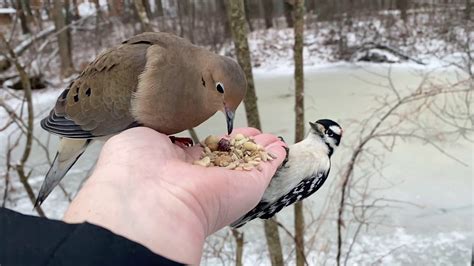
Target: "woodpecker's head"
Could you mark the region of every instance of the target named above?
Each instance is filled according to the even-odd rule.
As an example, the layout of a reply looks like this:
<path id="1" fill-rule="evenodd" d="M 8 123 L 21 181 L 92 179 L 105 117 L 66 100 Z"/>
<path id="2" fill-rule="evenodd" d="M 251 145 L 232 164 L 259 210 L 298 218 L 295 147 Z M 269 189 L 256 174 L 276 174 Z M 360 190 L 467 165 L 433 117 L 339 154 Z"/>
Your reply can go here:
<path id="1" fill-rule="evenodd" d="M 311 122 L 309 123 L 311 127 L 311 133 L 315 134 L 321 137 L 324 142 L 326 143 L 330 150 L 331 155 L 333 151 L 340 143 L 343 131 L 342 127 L 337 123 L 331 120 L 327 119 L 322 119 L 313 123 Z"/>

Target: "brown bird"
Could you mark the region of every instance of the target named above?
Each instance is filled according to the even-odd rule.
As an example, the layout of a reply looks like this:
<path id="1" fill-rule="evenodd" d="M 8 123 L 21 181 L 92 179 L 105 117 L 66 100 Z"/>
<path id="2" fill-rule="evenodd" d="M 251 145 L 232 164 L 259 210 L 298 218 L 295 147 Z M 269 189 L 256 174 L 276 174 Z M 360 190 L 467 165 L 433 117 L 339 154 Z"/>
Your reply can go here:
<path id="1" fill-rule="evenodd" d="M 235 111 L 245 95 L 247 85 L 244 73 L 238 64 L 230 58 L 215 54 L 201 47 L 196 46 L 184 39 L 168 33 L 154 33 L 150 32 L 137 35 L 125 41 L 120 45 L 105 51 L 86 67 L 83 71 L 59 96 L 54 108 L 47 117 L 41 121 L 42 128 L 61 137 L 58 151 L 39 192 L 35 206 L 40 205 L 65 175 L 85 150 L 88 144 L 95 138 L 113 135 L 131 127 L 142 125 L 168 135 L 177 133 L 199 125 L 218 111 L 223 111 L 226 117 L 228 133 L 232 132 Z"/>

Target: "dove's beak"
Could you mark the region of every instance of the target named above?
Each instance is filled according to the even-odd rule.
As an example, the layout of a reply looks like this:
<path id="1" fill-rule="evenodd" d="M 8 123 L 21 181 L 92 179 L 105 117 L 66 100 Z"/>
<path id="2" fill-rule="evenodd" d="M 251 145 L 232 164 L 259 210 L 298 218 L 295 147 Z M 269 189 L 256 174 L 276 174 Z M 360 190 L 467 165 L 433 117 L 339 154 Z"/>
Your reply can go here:
<path id="1" fill-rule="evenodd" d="M 224 114 L 225 113 L 227 125 L 228 134 L 230 135 L 231 134 L 233 130 L 233 126 L 235 113 L 226 106 L 224 109 L 225 110 Z"/>

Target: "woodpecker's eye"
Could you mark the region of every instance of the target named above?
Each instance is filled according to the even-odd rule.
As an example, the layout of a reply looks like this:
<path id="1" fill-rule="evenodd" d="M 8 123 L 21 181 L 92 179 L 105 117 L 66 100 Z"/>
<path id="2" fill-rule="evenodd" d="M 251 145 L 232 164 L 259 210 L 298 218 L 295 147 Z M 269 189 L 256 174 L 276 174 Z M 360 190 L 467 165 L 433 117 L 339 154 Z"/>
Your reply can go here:
<path id="1" fill-rule="evenodd" d="M 334 135 L 334 134 L 331 130 L 327 130 L 326 133 L 329 137 L 335 136 Z"/>
<path id="2" fill-rule="evenodd" d="M 206 84 L 203 78 L 204 77 L 201 78 L 202 84 L 205 88 L 205 86 Z"/>
<path id="3" fill-rule="evenodd" d="M 216 90 L 220 93 L 224 93 L 224 87 L 222 83 L 217 83 L 216 86 Z"/>

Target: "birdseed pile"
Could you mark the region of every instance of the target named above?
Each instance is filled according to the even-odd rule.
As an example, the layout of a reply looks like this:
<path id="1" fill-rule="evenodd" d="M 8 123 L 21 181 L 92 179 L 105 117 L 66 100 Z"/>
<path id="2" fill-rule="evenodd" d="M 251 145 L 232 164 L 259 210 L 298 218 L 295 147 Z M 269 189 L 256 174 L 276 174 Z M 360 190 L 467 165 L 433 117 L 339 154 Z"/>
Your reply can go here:
<path id="1" fill-rule="evenodd" d="M 249 171 L 255 168 L 261 171 L 260 164 L 262 162 L 271 161 L 275 159 L 275 155 L 266 151 L 261 145 L 256 144 L 254 140 L 241 134 L 236 134 L 235 136 L 229 139 L 225 138 L 221 138 L 212 135 L 208 136 L 202 144 L 204 149 L 199 160 L 196 161 L 192 164 L 208 167 L 223 167 L 228 169 L 243 170 Z"/>

